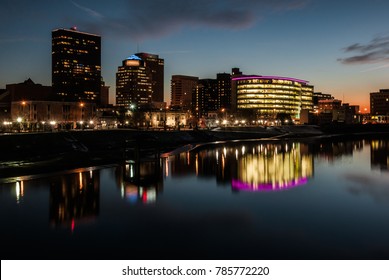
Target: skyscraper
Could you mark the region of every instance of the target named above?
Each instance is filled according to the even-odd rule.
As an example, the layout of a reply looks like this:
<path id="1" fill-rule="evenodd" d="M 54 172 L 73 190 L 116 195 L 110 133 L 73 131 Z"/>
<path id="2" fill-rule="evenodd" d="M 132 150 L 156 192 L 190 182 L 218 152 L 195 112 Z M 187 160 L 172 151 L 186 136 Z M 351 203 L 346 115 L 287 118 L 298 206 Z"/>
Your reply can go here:
<path id="1" fill-rule="evenodd" d="M 200 118 L 208 115 L 209 111 L 216 111 L 219 109 L 218 102 L 218 81 L 215 79 L 200 79 L 195 89 L 193 90 L 192 111 L 196 117 Z"/>
<path id="2" fill-rule="evenodd" d="M 52 83 L 54 95 L 59 99 L 65 101 L 84 101 L 98 103 L 100 102 L 101 82 L 101 36 L 78 31 L 75 27 L 70 29 L 57 29 L 52 31 Z"/>
<path id="3" fill-rule="evenodd" d="M 231 74 L 225 73 L 219 73 L 218 75 L 217 73 L 218 93 L 218 108 L 231 109 Z"/>
<path id="4" fill-rule="evenodd" d="M 151 105 L 152 91 L 152 83 L 150 75 L 148 74 L 145 66 L 145 62 L 139 56 L 133 55 L 122 61 L 122 66 L 118 66 L 118 71 L 116 74 L 116 105 L 123 106 L 127 107 L 133 105 L 139 108 L 146 107 Z"/>
<path id="5" fill-rule="evenodd" d="M 192 92 L 196 87 L 199 79 L 198 77 L 179 75 L 173 75 L 171 82 L 171 106 L 176 106 L 181 108 L 187 110 L 191 109 L 192 97 Z"/>
<path id="6" fill-rule="evenodd" d="M 150 75 L 152 83 L 152 96 L 151 98 L 153 102 L 164 102 L 164 59 L 158 57 L 158 55 L 146 53 L 137 53 L 135 55 L 142 59 L 145 63 L 147 73 Z"/>

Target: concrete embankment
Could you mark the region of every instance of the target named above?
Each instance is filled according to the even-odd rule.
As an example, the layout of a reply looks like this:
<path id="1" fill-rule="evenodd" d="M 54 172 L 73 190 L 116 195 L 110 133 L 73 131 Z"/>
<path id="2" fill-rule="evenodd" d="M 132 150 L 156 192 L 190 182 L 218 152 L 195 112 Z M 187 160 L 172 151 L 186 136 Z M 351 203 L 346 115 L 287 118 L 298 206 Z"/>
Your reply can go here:
<path id="1" fill-rule="evenodd" d="M 190 143 L 211 142 L 210 141 L 256 138 L 278 135 L 280 132 L 251 132 L 241 133 L 229 131 L 205 131 L 201 130 L 195 131 L 147 131 L 125 130 L 100 130 L 96 131 L 73 131 L 45 133 L 27 133 L 0 135 L 0 161 L 19 160 L 32 160 L 36 158 L 66 154 L 72 152 L 92 154 L 103 153 L 113 157 L 120 156 L 119 154 L 125 147 L 133 142 L 138 142 L 141 144 L 157 145 L 161 151 L 167 151 L 176 147 Z"/>
<path id="2" fill-rule="evenodd" d="M 0 178 L 40 172 L 50 172 L 81 167 L 102 165 L 116 163 L 125 159 L 125 150 L 134 146 L 144 146 L 153 147 L 160 153 L 171 151 L 183 145 L 216 141 L 255 138 L 259 138 L 278 135 L 280 132 L 270 132 L 256 131 L 241 133 L 230 131 L 208 131 L 202 130 L 192 131 L 154 131 L 118 130 L 75 131 L 66 131 L 46 133 L 25 133 L 0 135 Z"/>
<path id="3" fill-rule="evenodd" d="M 122 130 L 70 131 L 44 133 L 31 133 L 9 134 L 0 135 L 0 178 L 15 176 L 20 174 L 57 171 L 74 168 L 116 163 L 125 159 L 125 149 L 134 145 L 145 145 L 154 147 L 161 153 L 168 152 L 185 145 L 234 140 L 255 139 L 290 139 L 312 137 L 321 135 L 322 140 L 325 136 L 352 137 L 359 135 L 377 135 L 381 133 L 389 133 L 389 126 L 371 125 L 367 126 L 331 126 L 327 127 L 307 126 L 289 126 L 265 128 L 261 127 L 221 128 L 217 130 L 153 131 Z"/>

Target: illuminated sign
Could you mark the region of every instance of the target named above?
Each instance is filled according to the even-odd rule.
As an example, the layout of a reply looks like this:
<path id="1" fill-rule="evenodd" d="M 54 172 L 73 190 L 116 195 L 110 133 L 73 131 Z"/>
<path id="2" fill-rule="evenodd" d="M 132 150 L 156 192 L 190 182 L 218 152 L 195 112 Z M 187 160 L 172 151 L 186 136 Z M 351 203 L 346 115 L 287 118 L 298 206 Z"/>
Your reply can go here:
<path id="1" fill-rule="evenodd" d="M 126 66 L 140 66 L 140 61 L 138 60 L 127 60 L 126 62 Z"/>

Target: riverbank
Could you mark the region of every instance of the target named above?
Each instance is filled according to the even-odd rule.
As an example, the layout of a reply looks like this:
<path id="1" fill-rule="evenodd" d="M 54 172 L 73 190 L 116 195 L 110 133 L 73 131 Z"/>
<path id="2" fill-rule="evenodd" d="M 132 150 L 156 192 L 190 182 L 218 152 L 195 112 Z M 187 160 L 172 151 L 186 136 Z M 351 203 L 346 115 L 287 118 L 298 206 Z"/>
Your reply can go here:
<path id="1" fill-rule="evenodd" d="M 285 141 L 308 139 L 312 141 L 322 141 L 326 139 L 353 139 L 357 137 L 375 136 L 381 134 L 389 134 L 389 125 L 334 125 L 323 127 L 304 125 L 306 126 L 259 127 L 227 127 L 214 130 L 157 131 L 147 131 L 119 129 L 114 130 L 70 131 L 43 133 L 28 133 L 0 135 L 0 178 L 4 178 L 44 172 L 45 173 L 77 168 L 110 164 L 122 161 L 131 156 L 127 153 L 133 148 L 152 147 L 156 153 L 165 154 L 185 145 L 192 145 L 224 141 L 257 139 L 264 141 L 272 141 L 276 140 Z"/>

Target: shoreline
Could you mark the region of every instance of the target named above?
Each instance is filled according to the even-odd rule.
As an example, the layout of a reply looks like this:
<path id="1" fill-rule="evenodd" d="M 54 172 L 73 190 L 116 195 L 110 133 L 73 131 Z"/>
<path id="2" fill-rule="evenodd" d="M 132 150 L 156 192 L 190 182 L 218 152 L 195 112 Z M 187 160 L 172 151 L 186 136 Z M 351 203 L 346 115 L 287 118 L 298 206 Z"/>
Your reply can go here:
<path id="1" fill-rule="evenodd" d="M 21 176 L 27 176 L 45 173 L 52 173 L 81 168 L 118 164 L 130 158 L 129 153 L 133 155 L 142 150 L 152 149 L 156 153 L 163 157 L 225 143 L 261 141 L 265 142 L 284 141 L 316 142 L 325 141 L 341 141 L 365 138 L 381 138 L 389 135 L 389 125 L 342 125 L 323 127 L 304 125 L 306 126 L 287 126 L 270 128 L 256 127 L 225 128 L 217 130 L 148 131 L 144 130 L 127 130 L 123 129 L 86 131 L 65 131 L 46 133 L 34 133 L 6 134 L 0 135 L 0 180 Z"/>

